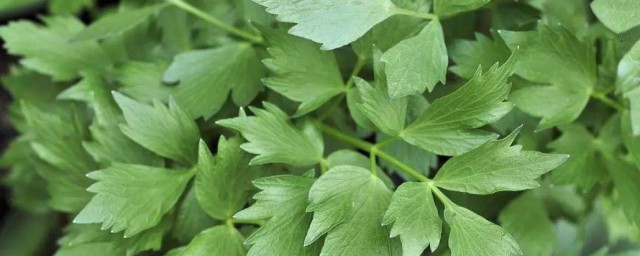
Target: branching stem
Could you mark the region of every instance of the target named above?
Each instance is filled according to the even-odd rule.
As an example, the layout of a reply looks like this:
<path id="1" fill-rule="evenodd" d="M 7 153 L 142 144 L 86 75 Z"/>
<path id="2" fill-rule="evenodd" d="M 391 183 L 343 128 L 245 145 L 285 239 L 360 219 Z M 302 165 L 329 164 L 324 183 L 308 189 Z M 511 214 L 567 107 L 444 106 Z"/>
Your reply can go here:
<path id="1" fill-rule="evenodd" d="M 236 28 L 232 26 L 227 24 L 220 20 L 182 0 L 165 0 L 169 3 L 194 15 L 234 35 L 254 43 L 260 44 L 264 44 L 264 40 L 261 36 L 252 34 Z"/>
<path id="2" fill-rule="evenodd" d="M 614 100 L 607 97 L 606 94 L 602 93 L 594 92 L 591 95 L 591 97 L 603 103 L 604 104 L 609 106 L 621 112 L 624 111 L 625 111 L 625 106 Z"/>

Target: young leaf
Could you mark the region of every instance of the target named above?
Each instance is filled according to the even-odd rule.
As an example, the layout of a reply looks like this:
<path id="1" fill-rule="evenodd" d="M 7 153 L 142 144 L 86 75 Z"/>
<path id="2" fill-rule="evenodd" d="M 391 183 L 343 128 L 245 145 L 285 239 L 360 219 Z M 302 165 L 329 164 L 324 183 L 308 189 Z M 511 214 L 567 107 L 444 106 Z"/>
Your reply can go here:
<path id="1" fill-rule="evenodd" d="M 438 246 L 440 241 L 442 229 L 442 221 L 438 214 L 438 210 L 435 205 L 429 184 L 425 183 L 411 182 L 406 182 L 399 186 L 397 190 L 393 194 L 389 208 L 383 218 L 383 225 L 389 225 L 394 223 L 391 232 L 391 236 L 394 237 L 399 235 L 402 242 L 402 250 L 404 256 L 421 255 L 428 245 L 433 253 Z"/>
<path id="2" fill-rule="evenodd" d="M 276 15 L 276 19 L 281 22 L 297 23 L 289 31 L 290 34 L 306 38 L 322 44 L 322 50 L 330 50 L 341 47 L 354 41 L 362 36 L 375 25 L 393 15 L 397 13 L 397 7 L 389 0 L 325 0 L 321 1 L 307 0 L 300 1 L 294 0 L 252 0 L 255 2 L 266 7 L 266 11 L 272 14 Z"/>
<path id="3" fill-rule="evenodd" d="M 637 77 L 640 77 L 640 42 L 636 43 L 622 59 L 619 63 L 616 84 L 617 91 L 623 93 L 624 97 L 629 99 L 630 105 L 630 114 L 632 129 L 634 136 L 640 135 L 640 79 Z"/>
<path id="4" fill-rule="evenodd" d="M 515 67 L 516 57 L 515 53 L 503 66 L 494 65 L 486 74 L 481 74 L 479 69 L 473 79 L 455 92 L 435 100 L 425 112 L 416 120 L 402 131 L 400 135 L 406 142 L 424 149 L 430 152 L 442 155 L 459 155 L 472 149 L 497 136 L 492 133 L 475 129 L 496 121 L 509 112 L 512 108 L 512 104 L 505 102 L 511 86 L 507 82 Z"/>
<path id="5" fill-rule="evenodd" d="M 249 256 L 262 255 L 279 255 L 284 253 L 293 255 L 308 256 L 318 255 L 320 251 L 320 245 L 316 244 L 304 247 L 304 237 L 312 218 L 312 214 L 305 211 L 309 191 L 314 180 L 310 178 L 287 175 L 262 178 L 254 181 L 254 185 L 263 190 L 254 196 L 257 201 L 252 206 L 237 213 L 234 218 L 241 220 L 266 220 L 265 224 L 250 236 L 245 243 L 253 245 L 248 253 Z"/>
<path id="6" fill-rule="evenodd" d="M 243 244 L 244 238 L 236 229 L 231 226 L 225 226 L 217 226 L 206 230 L 197 235 L 177 256 L 203 256 L 207 255 L 222 256 L 242 256 L 246 255 L 246 249 Z"/>
<path id="7" fill-rule="evenodd" d="M 448 62 L 447 50 L 441 25 L 437 20 L 433 20 L 416 36 L 405 40 L 399 43 L 390 49 L 382 56 L 381 61 L 385 63 L 385 69 L 389 90 L 389 97 L 396 98 L 417 94 L 422 94 L 427 88 L 430 93 L 438 81 L 444 84 L 446 80 L 446 73 Z"/>
<path id="8" fill-rule="evenodd" d="M 328 51 L 321 51 L 315 43 L 290 35 L 280 30 L 261 27 L 263 33 L 272 46 L 267 49 L 272 58 L 263 60 L 264 64 L 278 76 L 263 79 L 266 86 L 294 101 L 301 103 L 295 115 L 299 117 L 316 109 L 333 97 L 343 92 L 344 88 L 342 77 L 333 53 Z"/>
<path id="9" fill-rule="evenodd" d="M 445 17 L 454 15 L 460 13 L 470 11 L 479 8 L 492 0 L 434 0 L 434 11 L 438 17 Z"/>
<path id="10" fill-rule="evenodd" d="M 131 237 L 158 224 L 164 214 L 171 210 L 183 191 L 189 180 L 193 175 L 193 171 L 175 170 L 137 165 L 115 164 L 106 169 L 89 173 L 88 177 L 97 181 L 86 190 L 96 194 L 80 213 L 74 218 L 74 223 L 102 223 L 102 229 L 111 229 L 112 233 L 124 231 L 124 237 Z"/>
<path id="11" fill-rule="evenodd" d="M 455 157 L 447 161 L 438 172 L 434 179 L 435 185 L 450 190 L 474 194 L 489 194 L 501 191 L 516 191 L 534 188 L 540 186 L 535 179 L 565 162 L 569 155 L 560 155 L 548 154 L 532 151 L 521 151 L 521 146 L 511 146 L 519 131 L 518 129 L 502 140 L 491 141 L 471 151 Z"/>
<path id="12" fill-rule="evenodd" d="M 224 136 L 221 136 L 217 146 L 218 152 L 216 158 L 212 157 L 208 148 L 204 141 L 200 141 L 199 157 L 197 167 L 198 170 L 195 181 L 196 196 L 202 207 L 210 216 L 220 220 L 225 220 L 231 218 L 238 210 L 242 209 L 248 198 L 251 186 L 251 181 L 255 174 L 253 169 L 249 167 L 249 156 L 240 149 L 241 140 L 238 138 L 232 138 L 227 140 Z"/>
<path id="13" fill-rule="evenodd" d="M 499 221 L 505 230 L 509 232 L 520 246 L 524 255 L 552 255 L 555 245 L 555 233 L 553 224 L 549 218 L 544 203 L 539 196 L 533 192 L 527 192 L 522 195 L 508 204 L 499 216 Z"/>
<path id="14" fill-rule="evenodd" d="M 229 44 L 213 49 L 195 50 L 177 55 L 172 63 L 164 74 L 163 81 L 170 83 L 179 83 L 173 92 L 176 102 L 193 118 L 203 117 L 207 119 L 218 112 L 225 102 L 230 91 L 233 90 L 232 99 L 238 105 L 243 106 L 248 104 L 261 90 L 260 80 L 265 74 L 265 69 L 258 59 L 255 51 L 250 44 L 239 43 L 235 44 Z"/>
<path id="15" fill-rule="evenodd" d="M 321 255 L 394 255 L 402 253 L 398 239 L 389 238 L 389 231 L 381 225 L 384 213 L 391 199 L 391 193 L 380 179 L 366 169 L 353 166 L 337 166 L 322 175 L 313 185 L 309 193 L 309 204 L 307 211 L 314 211 L 313 220 L 305 238 L 305 244 L 310 245 L 327 233 L 322 250 Z"/>
<path id="16" fill-rule="evenodd" d="M 196 163 L 197 149 L 197 144 L 200 137 L 198 128 L 194 121 L 182 111 L 174 101 L 170 99 L 168 107 L 156 100 L 152 106 L 137 102 L 119 93 L 114 92 L 113 97 L 121 109 L 126 120 L 126 125 L 121 126 L 122 132 L 131 139 L 146 148 L 159 155 L 179 161 L 183 163 L 192 164 Z"/>
<path id="17" fill-rule="evenodd" d="M 121 34 L 145 21 L 150 16 L 166 5 L 156 5 L 134 10 L 130 10 L 121 12 L 101 18 L 74 36 L 72 40 L 76 41 L 101 39 L 114 36 Z"/>
<path id="18" fill-rule="evenodd" d="M 583 110 L 597 81 L 596 75 L 595 54 L 592 46 L 579 40 L 569 31 L 560 25 L 547 25 L 543 23 L 539 23 L 537 32 L 516 32 L 500 31 L 502 37 L 511 50 L 520 49 L 520 59 L 516 69 L 516 74 L 530 81 L 546 85 L 531 86 L 520 89 L 511 94 L 511 99 L 515 102 L 517 107 L 524 112 L 542 119 L 537 129 L 541 130 L 555 126 L 569 123 L 575 120 Z"/>
<path id="19" fill-rule="evenodd" d="M 596 0 L 591 3 L 591 8 L 596 16 L 603 24 L 616 33 L 621 33 L 640 25 L 640 20 L 636 19 L 640 13 L 640 2 L 633 0 L 620 0 L 614 1 L 600 0 Z"/>
<path id="20" fill-rule="evenodd" d="M 276 106 L 266 102 L 263 104 L 265 109 L 250 107 L 255 116 L 247 116 L 243 115 L 235 118 L 220 120 L 215 123 L 233 129 L 238 130 L 248 142 L 241 145 L 242 150 L 258 155 L 251 160 L 251 164 L 283 163 L 295 166 L 309 166 L 317 163 L 321 160 L 324 146 L 320 135 L 312 125 L 307 125 L 303 131 L 297 129 L 290 123 L 286 114 Z"/>
<path id="21" fill-rule="evenodd" d="M 456 205 L 448 205 L 445 209 L 444 213 L 446 222 L 450 225 L 451 229 L 449 239 L 449 245 L 452 256 L 465 256 L 469 255 L 488 256 L 503 255 L 508 256 L 523 255 L 516 241 L 505 230 L 467 209 Z"/>
<path id="22" fill-rule="evenodd" d="M 406 97 L 395 99 L 390 98 L 384 83 L 377 83 L 375 88 L 363 79 L 356 77 L 354 80 L 359 92 L 361 99 L 361 103 L 357 104 L 362 113 L 378 127 L 383 132 L 392 136 L 397 136 L 404 128 L 408 101 Z"/>
<path id="23" fill-rule="evenodd" d="M 32 22 L 24 21 L 14 22 L 0 28 L 0 36 L 5 42 L 5 47 L 10 54 L 20 55 L 24 57 L 20 62 L 23 66 L 50 76 L 57 80 L 70 80 L 78 77 L 81 71 L 94 71 L 99 72 L 111 63 L 110 56 L 102 49 L 98 43 L 92 41 L 69 43 L 70 38 L 85 27 L 76 17 L 61 17 L 42 18 L 47 27 L 39 26 Z"/>

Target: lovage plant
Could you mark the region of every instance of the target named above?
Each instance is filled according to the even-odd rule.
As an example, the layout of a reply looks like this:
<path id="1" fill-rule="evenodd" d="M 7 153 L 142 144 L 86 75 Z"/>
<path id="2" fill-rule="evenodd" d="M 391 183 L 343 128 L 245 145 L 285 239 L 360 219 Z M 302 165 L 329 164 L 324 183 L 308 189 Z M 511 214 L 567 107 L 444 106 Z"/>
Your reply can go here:
<path id="1" fill-rule="evenodd" d="M 8 223 L 32 223 L 28 225 L 6 225 L 0 252 L 6 255 L 48 254 L 47 240 L 56 240 L 55 255 L 274 255 L 308 256 L 433 255 L 639 255 L 640 232 L 640 42 L 640 1 L 632 0 L 287 0 L 124 0 L 111 5 L 99 5 L 91 0 L 50 0 L 47 14 L 34 21 L 15 20 L 0 28 L 5 49 L 18 60 L 1 82 L 14 98 L 7 114 L 19 135 L 2 155 L 0 166 L 9 170 L 3 183 L 9 187 L 15 212 Z M 9 0 L 0 5 L 4 12 L 30 2 Z"/>

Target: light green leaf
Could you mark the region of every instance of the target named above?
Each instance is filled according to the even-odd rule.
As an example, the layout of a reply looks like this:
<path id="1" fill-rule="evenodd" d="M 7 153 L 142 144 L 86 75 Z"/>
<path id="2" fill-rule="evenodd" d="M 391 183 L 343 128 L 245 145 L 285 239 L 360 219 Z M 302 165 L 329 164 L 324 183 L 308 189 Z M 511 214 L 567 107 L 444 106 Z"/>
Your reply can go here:
<path id="1" fill-rule="evenodd" d="M 356 166 L 337 166 L 322 175 L 313 185 L 309 193 L 309 205 L 306 210 L 315 212 L 304 243 L 310 245 L 327 233 L 320 255 L 397 255 L 401 253 L 400 242 L 395 238 L 389 238 L 390 234 L 386 227 L 381 225 L 384 213 L 391 199 L 391 193 L 380 179 L 367 170 Z"/>
<path id="2" fill-rule="evenodd" d="M 203 117 L 207 119 L 218 112 L 226 101 L 229 92 L 233 90 L 232 99 L 236 105 L 244 106 L 254 99 L 261 90 L 260 80 L 265 74 L 265 69 L 258 59 L 255 51 L 250 44 L 242 43 L 228 44 L 217 48 L 191 51 L 177 55 L 172 63 L 164 74 L 163 81 L 170 83 L 179 83 L 173 92 L 176 102 L 193 118 Z"/>
<path id="3" fill-rule="evenodd" d="M 474 10 L 479 8 L 492 0 L 434 0 L 434 11 L 438 17 L 445 17 L 454 15 L 460 13 Z"/>
<path id="4" fill-rule="evenodd" d="M 499 37 L 494 40 L 480 33 L 475 33 L 476 41 L 464 40 L 455 40 L 450 48 L 450 57 L 457 65 L 450 67 L 450 71 L 459 76 L 465 79 L 472 79 L 475 73 L 479 67 L 482 67 L 482 71 L 485 72 L 497 62 L 504 62 L 510 57 L 510 50 Z"/>
<path id="5" fill-rule="evenodd" d="M 404 128 L 408 101 L 406 97 L 395 99 L 390 98 L 384 83 L 378 83 L 374 89 L 368 82 L 360 78 L 356 77 L 354 80 L 359 92 L 361 99 L 361 103 L 357 104 L 362 113 L 378 127 L 383 132 L 392 136 L 397 136 Z"/>
<path id="6" fill-rule="evenodd" d="M 629 99 L 630 103 L 630 115 L 633 134 L 635 136 L 640 135 L 640 59 L 640 42 L 636 43 L 622 59 L 619 63 L 616 84 L 617 91 L 623 94 L 625 98 Z"/>
<path id="7" fill-rule="evenodd" d="M 316 44 L 301 38 L 289 35 L 282 30 L 260 27 L 263 33 L 272 46 L 267 49 L 271 57 L 262 61 L 276 76 L 263 79 L 266 86 L 275 91 L 300 104 L 294 116 L 301 116 L 320 107 L 330 99 L 344 91 L 344 86 L 340 71 L 333 52 L 320 50 Z"/>
<path id="8" fill-rule="evenodd" d="M 632 130 L 632 124 L 631 126 L 632 121 L 629 112 L 624 112 L 621 117 L 621 132 L 622 140 L 627 150 L 631 156 L 636 165 L 640 168 L 640 137 L 634 137 Z"/>
<path id="9" fill-rule="evenodd" d="M 197 235 L 182 251 L 176 255 L 181 256 L 242 256 L 246 255 L 246 249 L 243 244 L 244 238 L 236 229 L 231 226 L 217 226 L 206 230 Z"/>
<path id="10" fill-rule="evenodd" d="M 480 216 L 465 208 L 455 205 L 448 205 L 445 209 L 444 213 L 446 222 L 450 225 L 451 229 L 449 239 L 449 245 L 452 256 L 465 256 L 469 255 L 480 256 L 508 256 L 523 255 L 517 243 L 510 234 L 500 227 L 488 221 Z"/>
<path id="11" fill-rule="evenodd" d="M 524 2 L 530 5 L 541 12 L 542 20 L 548 24 L 561 24 L 567 28 L 579 37 L 583 37 L 586 33 L 590 26 L 589 21 L 591 17 L 586 16 L 591 13 L 587 10 L 587 6 L 583 0 L 565 0 L 561 1 L 551 0 L 525 0 Z"/>
<path id="12" fill-rule="evenodd" d="M 78 77 L 81 71 L 93 71 L 100 72 L 111 63 L 110 58 L 97 42 L 92 41 L 78 42 L 73 43 L 69 42 L 70 38 L 85 27 L 77 18 L 62 16 L 60 17 L 42 18 L 47 27 L 40 26 L 35 23 L 26 21 L 14 22 L 0 28 L 0 36 L 5 42 L 4 46 L 9 53 L 23 57 L 20 62 L 23 66 L 41 73 L 52 76 L 56 80 L 70 80 Z"/>
<path id="13" fill-rule="evenodd" d="M 197 151 L 197 144 L 200 137 L 198 128 L 194 121 L 182 111 L 174 101 L 170 99 L 168 107 L 158 101 L 154 101 L 153 106 L 144 104 L 131 99 L 119 93 L 114 92 L 113 96 L 123 113 L 126 120 L 126 125 L 122 125 L 121 129 L 124 134 L 137 143 L 159 155 L 179 161 L 183 163 L 192 164 L 196 163 Z"/>
<path id="14" fill-rule="evenodd" d="M 597 82 L 595 58 L 593 47 L 589 43 L 580 41 L 569 31 L 560 25 L 547 25 L 539 22 L 538 30 L 531 32 L 516 32 L 500 31 L 502 37 L 511 50 L 520 49 L 520 59 L 516 69 L 516 74 L 526 79 L 543 85 L 530 86 L 518 90 L 512 93 L 511 98 L 522 111 L 542 119 L 537 129 L 542 130 L 555 126 L 569 123 L 575 120 L 584 109 Z"/>
<path id="15" fill-rule="evenodd" d="M 509 203 L 499 216 L 499 221 L 504 229 L 510 233 L 520 246 L 524 255 L 552 255 L 556 243 L 554 227 L 548 216 L 544 203 L 539 196 L 532 191 L 524 194 Z"/>
<path id="16" fill-rule="evenodd" d="M 255 116 L 247 116 L 243 115 L 235 118 L 220 120 L 215 123 L 239 131 L 248 142 L 241 145 L 242 150 L 258 155 L 251 160 L 250 164 L 284 163 L 295 166 L 309 166 L 317 163 L 322 159 L 323 149 L 324 148 L 321 136 L 313 125 L 309 124 L 305 126 L 303 130 L 299 130 L 290 123 L 286 114 L 275 105 L 265 102 L 263 104 L 265 109 L 250 107 Z"/>
<path id="17" fill-rule="evenodd" d="M 592 10 L 596 16 L 603 24 L 616 33 L 621 33 L 640 25 L 640 20 L 636 19 L 640 14 L 640 2 L 633 0 L 596 0 L 591 3 Z"/>
<path id="18" fill-rule="evenodd" d="M 74 36 L 73 40 L 77 41 L 102 39 L 119 35 L 140 24 L 146 20 L 146 19 L 166 5 L 156 5 L 134 10 L 127 10 L 100 18 L 89 26 Z"/>
<path id="19" fill-rule="evenodd" d="M 330 50 L 341 47 L 354 41 L 362 36 L 375 25 L 398 12 L 398 8 L 389 0 L 325 0 L 321 1 L 307 0 L 252 0 L 255 2 L 266 7 L 266 11 L 272 14 L 276 15 L 276 19 L 281 22 L 296 23 L 289 31 L 290 34 L 306 38 L 322 44 L 322 49 L 326 50 Z"/>
<path id="20" fill-rule="evenodd" d="M 636 227 L 640 226 L 640 201 L 637 200 L 637 195 L 640 194 L 640 186 L 637 185 L 640 180 L 640 170 L 634 165 L 616 157 L 616 156 L 609 154 L 604 154 L 604 158 L 607 164 L 611 168 L 608 168 L 609 174 L 612 180 L 613 180 L 614 190 L 617 196 L 616 201 L 620 208 L 621 207 L 627 218 L 630 221 L 636 225 Z"/>
<path id="21" fill-rule="evenodd" d="M 532 151 L 522 151 L 520 145 L 511 146 L 520 129 L 501 140 L 491 141 L 471 151 L 455 157 L 447 161 L 434 178 L 435 185 L 450 190 L 474 194 L 490 194 L 501 191 L 516 191 L 534 188 L 540 185 L 535 179 L 555 168 L 568 159 L 569 155 L 548 154 Z"/>
<path id="22" fill-rule="evenodd" d="M 240 149 L 241 140 L 238 138 L 227 139 L 222 135 L 218 143 L 216 158 L 213 157 L 204 141 L 200 141 L 199 155 L 197 167 L 198 171 L 195 180 L 196 196 L 202 207 L 210 216 L 220 220 L 225 220 L 230 218 L 244 206 L 250 194 L 251 185 L 251 181 L 255 175 L 255 170 L 249 166 L 250 157 Z"/>
<path id="23" fill-rule="evenodd" d="M 382 56 L 381 61 L 385 63 L 385 70 L 389 91 L 390 98 L 397 98 L 417 94 L 422 94 L 427 88 L 430 93 L 438 81 L 444 84 L 446 80 L 446 73 L 448 62 L 447 50 L 441 25 L 437 20 L 432 20 L 417 36 L 402 41 L 387 51 Z"/>
<path id="24" fill-rule="evenodd" d="M 515 53 L 503 66 L 494 65 L 488 72 L 482 75 L 479 69 L 474 78 L 456 91 L 434 101 L 420 117 L 401 132 L 400 136 L 407 142 L 433 153 L 441 155 L 458 155 L 468 151 L 492 139 L 497 138 L 496 134 L 476 129 L 485 125 L 496 121 L 508 113 L 512 108 L 512 103 L 505 102 L 511 86 L 507 82 L 515 67 L 516 57 Z"/>
<path id="25" fill-rule="evenodd" d="M 318 255 L 321 245 L 317 244 L 304 247 L 304 238 L 312 218 L 312 214 L 305 212 L 309 190 L 313 183 L 314 179 L 289 175 L 265 177 L 254 181 L 254 185 L 263 190 L 254 196 L 257 202 L 250 207 L 237 213 L 234 218 L 241 220 L 267 220 L 264 224 L 247 239 L 246 243 L 253 245 L 248 253 L 249 256 L 264 255 L 277 255 L 286 254 L 304 256 Z"/>
<path id="26" fill-rule="evenodd" d="M 111 229 L 112 233 L 124 231 L 124 237 L 131 237 L 158 224 L 164 214 L 171 210 L 181 195 L 189 180 L 193 175 L 193 171 L 175 170 L 137 165 L 115 164 L 109 168 L 89 173 L 88 177 L 97 181 L 86 190 L 96 194 L 80 213 L 76 216 L 73 222 L 82 224 L 93 223 L 102 223 L 101 229 Z"/>
<path id="27" fill-rule="evenodd" d="M 442 223 L 431 192 L 431 189 L 427 183 L 407 182 L 399 186 L 392 197 L 391 202 L 382 222 L 385 225 L 393 224 L 391 231 L 391 237 L 400 236 L 402 243 L 403 256 L 420 256 L 429 245 L 433 253 L 440 243 L 442 228 Z"/>
<path id="28" fill-rule="evenodd" d="M 360 167 L 367 169 L 371 168 L 371 163 L 370 158 L 358 152 L 351 150 L 345 149 L 335 151 L 329 155 L 326 159 L 328 168 L 331 169 L 331 168 L 343 165 L 348 165 Z M 378 179 L 379 178 L 388 188 L 393 189 L 395 185 L 389 176 L 381 169 L 376 165 Z"/>

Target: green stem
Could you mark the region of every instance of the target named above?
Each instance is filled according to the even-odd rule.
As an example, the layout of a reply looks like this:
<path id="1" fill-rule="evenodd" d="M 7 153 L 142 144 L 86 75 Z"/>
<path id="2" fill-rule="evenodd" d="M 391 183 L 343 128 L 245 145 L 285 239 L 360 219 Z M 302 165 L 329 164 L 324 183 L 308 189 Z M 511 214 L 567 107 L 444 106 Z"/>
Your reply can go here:
<path id="1" fill-rule="evenodd" d="M 377 171 L 376 173 L 377 168 L 376 157 L 376 153 L 375 151 L 371 151 L 370 154 L 370 167 L 372 174 L 377 175 Z"/>
<path id="2" fill-rule="evenodd" d="M 346 96 L 349 90 L 353 85 L 354 81 L 354 77 L 359 74 L 366 63 L 366 59 L 359 57 L 351 73 L 347 82 L 345 83 L 344 92 L 334 99 L 331 104 L 317 119 L 321 121 L 327 118 L 339 105 Z"/>
<path id="3" fill-rule="evenodd" d="M 381 149 L 390 144 L 394 142 L 397 138 L 395 137 L 391 137 L 375 144 L 376 147 L 380 149 Z"/>
<path id="4" fill-rule="evenodd" d="M 264 42 L 262 36 L 252 34 L 236 28 L 232 26 L 227 24 L 220 20 L 208 14 L 197 8 L 182 0 L 166 0 L 167 2 L 192 14 L 232 34 L 257 44 L 263 44 Z"/>
<path id="5" fill-rule="evenodd" d="M 430 184 L 429 182 L 429 186 L 431 190 L 436 196 L 445 206 L 446 207 L 451 209 L 451 208 L 456 205 L 436 186 L 431 182 Z"/>
<path id="6" fill-rule="evenodd" d="M 365 58 L 361 58 L 359 57 L 352 71 L 346 84 L 345 85 L 345 93 L 353 86 L 354 82 L 354 77 L 355 77 L 359 74 L 366 63 L 366 59 Z"/>
<path id="7" fill-rule="evenodd" d="M 431 180 L 419 172 L 415 170 L 411 167 L 407 165 L 385 152 L 381 150 L 375 145 L 357 138 L 352 137 L 332 127 L 326 125 L 320 122 L 317 122 L 319 129 L 324 133 L 339 140 L 352 145 L 359 149 L 372 153 L 376 155 L 380 158 L 390 163 L 395 166 L 401 171 L 411 176 L 420 181 L 427 182 L 431 181 Z"/>
<path id="8" fill-rule="evenodd" d="M 423 13 L 405 9 L 400 8 L 396 8 L 396 13 L 403 15 L 405 15 L 420 18 L 428 20 L 436 20 L 439 18 L 435 15 L 430 13 Z"/>
<path id="9" fill-rule="evenodd" d="M 321 174 L 323 174 L 327 172 L 328 168 L 328 161 L 324 158 L 323 157 L 320 161 L 320 168 Z"/>
<path id="10" fill-rule="evenodd" d="M 625 111 L 625 106 L 614 100 L 609 98 L 604 94 L 602 93 L 595 92 L 591 94 L 591 97 L 619 111 Z"/>

